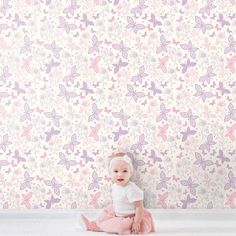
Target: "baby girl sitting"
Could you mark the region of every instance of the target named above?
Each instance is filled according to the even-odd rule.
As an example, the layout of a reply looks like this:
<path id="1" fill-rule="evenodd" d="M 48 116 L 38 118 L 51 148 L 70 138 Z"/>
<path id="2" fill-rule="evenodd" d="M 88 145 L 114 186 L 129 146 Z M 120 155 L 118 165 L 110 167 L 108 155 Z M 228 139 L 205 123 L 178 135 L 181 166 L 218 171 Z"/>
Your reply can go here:
<path id="1" fill-rule="evenodd" d="M 151 213 L 143 207 L 143 191 L 134 183 L 129 181 L 130 178 L 133 172 L 133 167 L 132 162 L 128 155 L 124 153 L 118 153 L 111 156 L 112 158 L 109 165 L 109 171 L 113 182 L 112 189 L 112 204 L 104 208 L 95 221 L 91 221 L 83 215 L 80 215 L 85 225 L 87 230 L 92 231 L 101 231 L 109 233 L 128 234 L 133 234 L 155 232 L 154 225 Z"/>

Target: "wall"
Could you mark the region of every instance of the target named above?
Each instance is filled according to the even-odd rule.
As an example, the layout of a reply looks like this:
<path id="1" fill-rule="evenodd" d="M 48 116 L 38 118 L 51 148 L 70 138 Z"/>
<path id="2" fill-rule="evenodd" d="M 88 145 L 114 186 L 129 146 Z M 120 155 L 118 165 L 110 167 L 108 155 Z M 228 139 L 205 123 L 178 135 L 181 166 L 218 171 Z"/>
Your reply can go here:
<path id="1" fill-rule="evenodd" d="M 128 151 L 133 161 L 135 168 L 133 179 L 145 192 L 145 206 L 155 208 L 235 208 L 236 199 L 236 78 L 235 68 L 236 58 L 236 1 L 192 1 L 188 0 L 136 1 L 103 0 L 85 1 L 26 0 L 24 1 L 1 1 L 0 10 L 0 181 L 0 208 L 101 208 L 111 200 L 109 195 L 110 181 L 106 168 L 107 156 L 114 151 Z"/>

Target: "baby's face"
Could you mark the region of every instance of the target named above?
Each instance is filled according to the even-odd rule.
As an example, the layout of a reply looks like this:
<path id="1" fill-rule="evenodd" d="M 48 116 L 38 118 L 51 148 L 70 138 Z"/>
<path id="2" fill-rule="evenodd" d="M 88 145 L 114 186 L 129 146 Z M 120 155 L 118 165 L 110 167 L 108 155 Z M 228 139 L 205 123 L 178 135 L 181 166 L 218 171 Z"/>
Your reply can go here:
<path id="1" fill-rule="evenodd" d="M 126 162 L 121 160 L 117 160 L 112 164 L 111 171 L 111 177 L 113 182 L 119 185 L 123 186 L 127 184 L 128 183 L 131 176 L 132 175 L 129 164 Z"/>

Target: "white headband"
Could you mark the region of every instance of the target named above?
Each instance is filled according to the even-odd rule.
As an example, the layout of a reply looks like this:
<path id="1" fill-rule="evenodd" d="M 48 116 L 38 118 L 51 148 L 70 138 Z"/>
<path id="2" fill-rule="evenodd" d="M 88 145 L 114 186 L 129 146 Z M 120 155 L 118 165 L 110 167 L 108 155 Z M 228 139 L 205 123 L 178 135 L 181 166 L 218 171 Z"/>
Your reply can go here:
<path id="1" fill-rule="evenodd" d="M 111 160 L 109 166 L 109 170 L 110 172 L 112 168 L 112 164 L 116 161 L 124 161 L 128 164 L 129 164 L 131 171 L 132 173 L 133 171 L 133 167 L 131 159 L 127 156 L 129 155 L 125 155 L 121 157 L 116 157 Z"/>

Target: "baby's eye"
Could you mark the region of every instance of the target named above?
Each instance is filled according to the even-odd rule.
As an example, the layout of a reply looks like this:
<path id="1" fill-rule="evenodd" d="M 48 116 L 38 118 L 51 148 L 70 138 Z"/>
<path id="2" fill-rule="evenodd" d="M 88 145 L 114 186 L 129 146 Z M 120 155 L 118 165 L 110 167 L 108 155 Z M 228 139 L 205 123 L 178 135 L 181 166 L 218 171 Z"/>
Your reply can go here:
<path id="1" fill-rule="evenodd" d="M 128 171 L 126 170 L 122 171 L 125 173 Z"/>
<path id="2" fill-rule="evenodd" d="M 118 173 L 118 171 L 116 170 L 113 171 L 116 173 Z"/>

